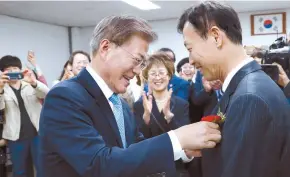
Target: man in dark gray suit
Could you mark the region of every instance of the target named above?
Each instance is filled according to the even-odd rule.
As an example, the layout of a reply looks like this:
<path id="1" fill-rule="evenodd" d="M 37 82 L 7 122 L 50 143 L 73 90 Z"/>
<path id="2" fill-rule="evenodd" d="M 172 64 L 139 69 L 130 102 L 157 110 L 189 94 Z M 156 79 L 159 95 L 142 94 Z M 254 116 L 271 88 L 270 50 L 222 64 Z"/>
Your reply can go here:
<path id="1" fill-rule="evenodd" d="M 285 96 L 280 88 L 261 69 L 260 65 L 251 58 L 247 56 L 243 48 L 242 41 L 242 31 L 240 22 L 237 14 L 232 8 L 217 2 L 204 2 L 186 10 L 180 19 L 178 27 L 179 31 L 183 34 L 186 48 L 188 49 L 192 62 L 208 81 L 220 79 L 223 83 L 222 90 L 224 93 L 213 114 L 223 113 L 226 117 L 221 129 L 223 140 L 216 148 L 208 150 L 203 150 L 202 165 L 203 177 L 290 177 L 290 172 L 289 168 L 290 160 L 290 107 Z"/>

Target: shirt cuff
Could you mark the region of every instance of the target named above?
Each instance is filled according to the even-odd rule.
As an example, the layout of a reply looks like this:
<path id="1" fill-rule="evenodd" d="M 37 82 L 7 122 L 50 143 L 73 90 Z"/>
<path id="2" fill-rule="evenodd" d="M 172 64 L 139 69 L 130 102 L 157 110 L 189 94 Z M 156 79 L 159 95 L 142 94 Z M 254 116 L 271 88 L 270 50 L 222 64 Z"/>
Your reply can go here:
<path id="1" fill-rule="evenodd" d="M 177 136 L 176 135 L 174 132 L 174 130 L 173 132 L 172 130 L 168 132 L 168 134 L 172 144 L 174 156 L 174 161 L 176 161 L 180 159 L 182 155 L 181 156 L 182 152 L 182 148 Z"/>
<path id="2" fill-rule="evenodd" d="M 181 154 L 181 158 L 184 163 L 188 163 L 192 161 L 194 157 L 188 158 L 187 155 L 186 155 L 184 150 L 182 150 Z"/>

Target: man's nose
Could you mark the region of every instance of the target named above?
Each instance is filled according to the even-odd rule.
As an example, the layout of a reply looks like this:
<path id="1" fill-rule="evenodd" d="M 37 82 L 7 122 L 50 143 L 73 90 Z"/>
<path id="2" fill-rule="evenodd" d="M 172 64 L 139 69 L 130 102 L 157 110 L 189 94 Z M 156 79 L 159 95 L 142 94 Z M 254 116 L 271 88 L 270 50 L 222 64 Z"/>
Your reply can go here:
<path id="1" fill-rule="evenodd" d="M 194 59 L 192 58 L 194 57 L 189 57 L 189 63 L 192 65 L 196 64 L 195 63 Z"/>
<path id="2" fill-rule="evenodd" d="M 140 74 L 142 70 L 140 66 L 137 66 L 133 68 L 133 72 L 135 75 L 139 75 Z"/>

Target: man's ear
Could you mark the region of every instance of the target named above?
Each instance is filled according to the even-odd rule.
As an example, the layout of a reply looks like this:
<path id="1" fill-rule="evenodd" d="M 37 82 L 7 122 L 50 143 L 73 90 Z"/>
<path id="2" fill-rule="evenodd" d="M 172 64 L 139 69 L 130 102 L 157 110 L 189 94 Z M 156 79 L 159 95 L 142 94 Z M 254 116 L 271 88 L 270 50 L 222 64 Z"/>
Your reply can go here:
<path id="1" fill-rule="evenodd" d="M 219 27 L 215 26 L 212 26 L 211 29 L 210 29 L 208 34 L 213 37 L 215 41 L 214 42 L 216 43 L 216 47 L 220 49 L 222 47 L 223 43 L 223 39 L 222 32 Z"/>
<path id="2" fill-rule="evenodd" d="M 100 55 L 102 59 L 106 60 L 107 58 L 107 56 L 110 50 L 111 50 L 113 46 L 112 44 L 114 43 L 112 43 L 108 40 L 107 39 L 103 39 L 100 43 L 99 47 L 98 52 Z"/>

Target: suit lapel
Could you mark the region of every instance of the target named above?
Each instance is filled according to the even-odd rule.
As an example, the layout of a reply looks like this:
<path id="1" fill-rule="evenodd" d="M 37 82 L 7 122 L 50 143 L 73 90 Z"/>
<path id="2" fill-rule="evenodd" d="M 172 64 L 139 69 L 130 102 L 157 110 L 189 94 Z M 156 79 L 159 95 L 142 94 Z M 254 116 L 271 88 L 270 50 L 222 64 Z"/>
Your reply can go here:
<path id="1" fill-rule="evenodd" d="M 258 70 L 261 70 L 261 66 L 257 63 L 258 62 L 252 61 L 241 68 L 234 76 L 230 82 L 225 92 L 217 106 L 214 111 L 216 114 L 219 110 L 223 113 L 226 113 L 230 100 L 231 97 L 235 91 L 239 84 L 245 76 L 249 74 Z"/>
<path id="2" fill-rule="evenodd" d="M 163 131 L 165 131 L 166 133 L 167 129 L 166 123 L 165 121 L 163 112 L 159 112 L 159 110 L 155 99 L 153 96 L 152 105 L 152 116 L 154 116 L 153 119 L 155 118 L 157 122 L 158 120 L 158 122 L 157 124 L 156 122 L 157 127 Z M 158 124 L 159 123 L 161 127 L 158 126 Z"/>
<path id="3" fill-rule="evenodd" d="M 116 140 L 119 146 L 119 147 L 123 147 L 121 137 L 119 131 L 113 112 L 109 103 L 105 96 L 96 82 L 86 69 L 83 69 L 77 77 L 77 78 L 79 81 L 83 86 L 96 101 L 96 102 L 100 108 L 101 112 L 105 117 L 103 120 L 110 125 L 111 128 L 113 132 L 115 135 Z M 110 131 L 112 131 L 111 130 L 107 130 Z"/>

